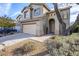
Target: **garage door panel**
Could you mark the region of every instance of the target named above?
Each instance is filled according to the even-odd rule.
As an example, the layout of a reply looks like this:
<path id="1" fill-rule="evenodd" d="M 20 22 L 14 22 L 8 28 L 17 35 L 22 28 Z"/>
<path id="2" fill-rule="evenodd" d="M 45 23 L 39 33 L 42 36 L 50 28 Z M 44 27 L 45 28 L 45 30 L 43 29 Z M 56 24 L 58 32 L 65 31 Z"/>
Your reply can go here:
<path id="1" fill-rule="evenodd" d="M 28 25 L 23 25 L 23 32 L 25 33 L 32 34 L 36 35 L 36 24 L 30 24 Z"/>

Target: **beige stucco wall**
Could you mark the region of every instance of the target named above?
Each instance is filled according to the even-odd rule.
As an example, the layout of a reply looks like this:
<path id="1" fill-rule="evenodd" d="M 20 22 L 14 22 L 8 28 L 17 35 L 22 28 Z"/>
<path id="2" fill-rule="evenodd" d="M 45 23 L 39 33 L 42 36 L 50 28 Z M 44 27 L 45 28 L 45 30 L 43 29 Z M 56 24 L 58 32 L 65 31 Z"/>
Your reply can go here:
<path id="1" fill-rule="evenodd" d="M 37 35 L 43 35 L 44 34 L 43 29 L 43 22 L 42 21 L 38 21 L 37 24 Z"/>
<path id="2" fill-rule="evenodd" d="M 40 21 L 37 21 L 37 35 L 45 35 L 45 31 L 47 24 L 48 26 L 46 19 L 47 21 L 46 17 L 43 17 L 38 20 Z M 38 19 L 38 18 L 37 17 L 37 19 Z"/>
<path id="3" fill-rule="evenodd" d="M 44 14 L 48 12 L 48 10 L 44 7 L 42 5 L 42 13 Z"/>

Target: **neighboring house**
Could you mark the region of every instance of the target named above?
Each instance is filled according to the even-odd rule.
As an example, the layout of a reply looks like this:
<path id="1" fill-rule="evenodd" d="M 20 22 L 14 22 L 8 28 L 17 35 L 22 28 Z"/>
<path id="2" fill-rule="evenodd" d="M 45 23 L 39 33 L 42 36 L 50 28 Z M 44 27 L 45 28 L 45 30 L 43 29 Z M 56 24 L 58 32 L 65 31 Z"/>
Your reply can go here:
<path id="1" fill-rule="evenodd" d="M 21 28 L 20 23 L 22 17 L 21 16 L 21 15 L 22 14 L 18 15 L 16 19 L 16 24 L 17 22 L 16 26 L 20 26 Z"/>
<path id="2" fill-rule="evenodd" d="M 62 30 L 61 26 L 62 26 L 59 22 L 57 18 L 56 14 L 54 10 L 49 10 L 49 9 L 46 4 L 42 3 L 32 3 L 27 7 L 23 7 L 25 8 L 21 11 L 21 15 L 19 15 L 17 19 L 20 23 L 22 32 L 25 33 L 31 34 L 39 36 L 41 35 L 52 34 L 61 34 L 59 33 L 63 31 Z M 60 12 L 64 22 L 65 22 L 66 26 L 67 29 L 70 25 L 70 7 L 67 7 L 63 9 L 59 9 L 59 13 Z"/>
<path id="3" fill-rule="evenodd" d="M 18 31 L 16 32 L 21 32 L 21 29 L 20 22 L 18 22 L 17 19 L 14 23 L 16 24 L 16 26 L 12 27 Z"/>

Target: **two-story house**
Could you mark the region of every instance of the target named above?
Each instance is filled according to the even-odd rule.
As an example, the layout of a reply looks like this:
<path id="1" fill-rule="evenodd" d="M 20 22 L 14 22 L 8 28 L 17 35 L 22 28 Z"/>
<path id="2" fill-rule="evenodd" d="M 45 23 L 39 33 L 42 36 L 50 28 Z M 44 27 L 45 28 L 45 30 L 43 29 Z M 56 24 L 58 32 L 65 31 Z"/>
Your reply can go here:
<path id="1" fill-rule="evenodd" d="M 21 13 L 17 18 L 20 22 L 21 29 L 23 33 L 26 33 L 35 35 L 40 36 L 41 35 L 45 35 L 49 33 L 50 35 L 50 33 L 55 34 L 60 34 L 61 31 L 62 33 L 62 27 L 61 29 L 62 26 L 59 22 L 57 18 L 56 14 L 54 10 L 50 10 L 47 6 L 46 4 L 42 3 L 31 3 L 28 7 L 24 7 L 22 11 L 21 12 Z M 66 26 L 67 29 L 70 25 L 70 7 L 65 7 L 67 8 L 59 9 L 59 11 L 62 17 L 64 22 L 65 22 Z"/>

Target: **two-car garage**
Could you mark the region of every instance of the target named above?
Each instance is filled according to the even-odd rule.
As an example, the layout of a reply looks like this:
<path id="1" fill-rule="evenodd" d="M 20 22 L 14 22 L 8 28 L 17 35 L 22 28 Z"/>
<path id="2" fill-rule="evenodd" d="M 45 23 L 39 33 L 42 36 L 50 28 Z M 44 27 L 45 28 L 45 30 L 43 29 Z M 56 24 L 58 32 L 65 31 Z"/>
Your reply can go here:
<path id="1" fill-rule="evenodd" d="M 33 24 L 25 24 L 21 25 L 23 26 L 23 33 L 26 33 L 36 35 L 36 23 L 31 23 Z"/>

